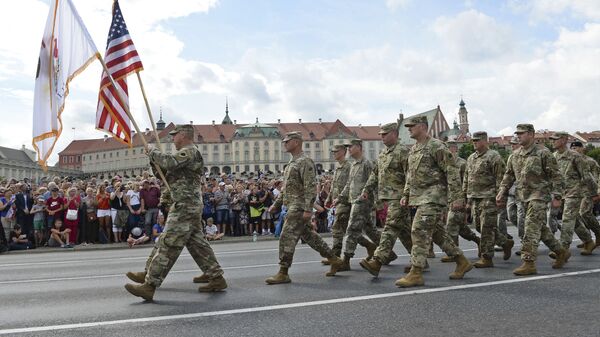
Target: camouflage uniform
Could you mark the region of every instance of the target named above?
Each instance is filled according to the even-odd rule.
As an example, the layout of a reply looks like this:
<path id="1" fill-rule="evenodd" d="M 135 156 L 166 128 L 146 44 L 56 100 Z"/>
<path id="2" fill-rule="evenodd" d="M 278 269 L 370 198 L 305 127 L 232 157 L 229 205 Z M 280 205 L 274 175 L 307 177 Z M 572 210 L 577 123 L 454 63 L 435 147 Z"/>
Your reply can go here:
<path id="1" fill-rule="evenodd" d="M 463 191 L 466 195 L 470 203 L 473 221 L 475 225 L 480 229 L 481 235 L 481 242 L 480 251 L 483 258 L 491 259 L 494 255 L 494 243 L 503 247 L 507 240 L 505 236 L 498 231 L 497 224 L 498 210 L 495 201 L 495 197 L 497 192 L 505 170 L 505 165 L 500 155 L 495 150 L 489 149 L 482 153 L 475 152 L 469 156 L 467 163 L 467 167 L 463 184 Z"/>
<path id="2" fill-rule="evenodd" d="M 408 168 L 408 149 L 397 143 L 381 151 L 378 158 L 377 163 L 374 167 L 362 191 L 370 195 L 377 192 L 379 200 L 386 202 L 388 206 L 385 224 L 378 247 L 373 257 L 382 263 L 390 260 L 392 251 L 397 238 L 399 238 L 408 252 L 412 251 L 412 246 L 410 222 L 410 214 L 408 208 L 400 206 L 400 199 L 405 183 L 405 179 Z"/>
<path id="3" fill-rule="evenodd" d="M 362 190 L 368 179 L 373 169 L 373 164 L 365 158 L 361 158 L 353 163 L 350 168 L 349 177 L 348 181 L 346 185 L 339 196 L 338 201 L 347 202 L 351 203 L 350 215 L 346 234 L 347 234 L 344 252 L 345 257 L 353 257 L 358 244 L 365 246 L 367 240 L 363 235 L 364 232 L 377 246 L 379 243 L 379 236 L 373 220 L 374 202 L 374 198 L 372 194 L 365 200 L 361 198 Z"/>
<path id="4" fill-rule="evenodd" d="M 458 235 L 469 241 L 477 241 L 477 235 L 467 226 L 467 213 L 463 210 L 453 210 L 449 207 L 446 224 L 448 234 L 457 246 L 459 243 Z M 461 184 L 462 184 L 466 170 L 466 161 L 457 155 L 453 155 L 454 161 L 460 175 Z"/>
<path id="5" fill-rule="evenodd" d="M 202 155 L 195 145 L 187 145 L 180 149 L 174 154 L 164 154 L 155 149 L 149 153 L 150 161 L 161 167 L 171 188 L 171 198 L 173 202 L 170 208 L 164 231 L 161 235 L 147 263 L 145 283 L 149 284 L 155 287 L 159 287 L 179 256 L 184 246 L 186 247 L 201 270 L 211 279 L 223 276 L 223 271 L 217 261 L 212 249 L 204 237 L 202 230 L 201 217 L 203 206 L 200 185 L 201 178 L 204 173 Z"/>
<path id="6" fill-rule="evenodd" d="M 558 252 L 563 248 L 546 225 L 546 216 L 547 204 L 550 200 L 552 194 L 559 196 L 563 188 L 562 178 L 558 169 L 556 160 L 549 150 L 542 146 L 531 144 L 528 148 L 522 147 L 517 150 L 510 156 L 506 166 L 506 171 L 502 180 L 498 194 L 499 198 L 506 198 L 511 185 L 516 184 L 517 198 L 523 202 L 526 214 L 525 218 L 521 257 L 523 261 L 532 262 L 536 260 L 540 238 L 553 252 Z"/>
<path id="7" fill-rule="evenodd" d="M 343 247 L 343 239 L 347 229 L 350 213 L 350 204 L 346 202 L 338 202 L 335 206 L 335 218 L 332 227 L 332 233 L 333 239 L 332 250 L 336 256 L 341 256 L 341 252 Z M 340 194 L 348 180 L 351 163 L 348 161 L 343 159 L 339 164 L 335 171 L 331 186 L 331 191 L 328 196 L 326 204 L 339 197 Z"/>
<path id="8" fill-rule="evenodd" d="M 583 155 L 571 150 L 567 149 L 561 153 L 557 150 L 554 154 L 555 159 L 556 158 L 559 170 L 563 177 L 566 189 L 561 192 L 564 200 L 562 223 L 560 240 L 563 247 L 568 249 L 572 241 L 574 230 L 578 235 L 583 242 L 587 242 L 592 240 L 590 233 L 584 225 L 583 219 L 580 214 L 580 209 L 583 198 L 590 195 L 595 194 L 597 187 L 588 170 L 588 165 Z"/>
<path id="9" fill-rule="evenodd" d="M 600 167 L 596 161 L 592 157 L 584 156 L 588 167 L 587 168 L 589 173 L 595 181 L 598 187 L 597 191 L 589 194 L 586 193 L 582 200 L 580 208 L 580 214 L 585 226 L 595 234 L 597 243 L 600 243 L 600 225 L 597 219 L 593 213 L 593 208 L 594 204 L 592 200 L 592 196 L 600 194 Z"/>
<path id="10" fill-rule="evenodd" d="M 425 143 L 416 143 L 410 150 L 408 161 L 408 173 L 403 194 L 410 206 L 416 207 L 416 213 L 413 219 L 411 235 L 413 245 L 411 252 L 411 263 L 413 267 L 425 268 L 430 244 L 432 240 L 449 256 L 459 256 L 464 254 L 455 244 L 444 228 L 443 219 L 443 213 L 448 201 L 448 197 L 452 201 L 464 199 L 461 189 L 459 173 L 454 164 L 451 153 L 443 142 L 430 137 Z"/>
<path id="11" fill-rule="evenodd" d="M 506 208 L 508 217 L 510 221 L 513 225 L 517 227 L 518 231 L 518 235 L 522 240 L 524 233 L 524 222 L 525 214 L 522 202 L 516 198 L 516 187 L 513 185 L 509 191 Z"/>
<path id="12" fill-rule="evenodd" d="M 321 254 L 322 257 L 330 258 L 334 256 L 333 252 L 321 237 L 316 233 L 312 231 L 310 220 L 303 217 L 303 213 L 312 211 L 316 193 L 316 175 L 314 162 L 303 153 L 300 153 L 289 160 L 284 172 L 284 188 L 274 203 L 273 207 L 280 208 L 283 203 L 287 206 L 287 215 L 285 219 L 279 241 L 279 252 L 280 266 L 286 268 L 291 266 L 297 242 L 301 238 L 312 248 Z"/>

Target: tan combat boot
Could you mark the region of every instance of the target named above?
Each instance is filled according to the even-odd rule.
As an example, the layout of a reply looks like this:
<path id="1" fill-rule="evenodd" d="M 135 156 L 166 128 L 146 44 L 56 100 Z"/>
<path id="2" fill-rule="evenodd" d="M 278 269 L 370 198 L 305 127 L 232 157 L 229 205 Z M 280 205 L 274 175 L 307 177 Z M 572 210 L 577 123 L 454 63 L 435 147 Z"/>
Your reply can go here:
<path id="1" fill-rule="evenodd" d="M 193 278 L 193 283 L 209 283 L 210 279 L 208 275 L 204 274 L 201 275 Z"/>
<path id="2" fill-rule="evenodd" d="M 513 273 L 518 276 L 524 276 L 537 274 L 537 270 L 536 268 L 535 261 L 523 261 L 522 265 L 519 267 L 513 270 Z"/>
<path id="3" fill-rule="evenodd" d="M 389 265 L 390 263 L 398 258 L 397 254 L 392 250 L 390 253 L 389 258 L 390 259 L 381 263 L 384 265 Z"/>
<path id="4" fill-rule="evenodd" d="M 398 287 L 404 288 L 411 287 L 420 286 L 424 285 L 423 272 L 422 268 L 413 266 L 410 271 L 407 275 L 397 280 L 394 284 Z"/>
<path id="5" fill-rule="evenodd" d="M 476 268 L 490 268 L 494 267 L 493 262 L 491 258 L 482 257 L 472 265 Z"/>
<path id="6" fill-rule="evenodd" d="M 382 265 L 376 258 L 369 260 L 364 259 L 359 262 L 360 266 L 366 270 L 372 275 L 377 278 Z"/>
<path id="7" fill-rule="evenodd" d="M 145 282 L 146 272 L 127 272 L 126 275 L 128 278 L 134 282 L 139 283 L 141 284 Z"/>
<path id="8" fill-rule="evenodd" d="M 330 266 L 330 271 L 326 273 L 326 276 L 331 277 L 331 276 L 335 276 L 338 271 L 343 271 L 350 270 L 349 264 L 350 258 L 346 256 L 345 255 L 344 260 L 343 260 L 338 257 L 334 255 L 332 258 L 328 258 L 328 259 Z M 344 269 L 346 262 L 347 264 L 347 268 L 349 269 Z M 346 261 L 347 258 L 347 263 Z"/>
<path id="9" fill-rule="evenodd" d="M 455 257 L 446 255 L 446 256 L 443 257 L 439 260 L 443 263 L 447 263 L 456 261 L 455 260 Z"/>
<path id="10" fill-rule="evenodd" d="M 337 273 L 338 272 L 345 271 L 349 271 L 351 270 L 350 263 L 350 257 L 346 255 L 344 255 L 344 257 L 340 266 L 336 268 Z"/>
<path id="11" fill-rule="evenodd" d="M 368 257 L 365 259 L 370 260 L 372 259 L 377 248 L 377 245 L 369 241 L 368 240 L 365 247 L 367 251 Z"/>
<path id="12" fill-rule="evenodd" d="M 450 279 L 462 279 L 466 273 L 470 271 L 473 267 L 473 265 L 468 261 L 464 255 L 458 255 L 455 259 L 456 264 L 456 268 L 454 272 L 452 272 L 449 276 Z"/>
<path id="13" fill-rule="evenodd" d="M 589 241 L 584 243 L 583 250 L 582 248 L 581 255 L 585 256 L 592 255 L 592 251 L 596 248 L 596 243 L 592 240 Z"/>
<path id="14" fill-rule="evenodd" d="M 288 283 L 292 282 L 288 274 L 288 268 L 284 267 L 280 267 L 280 269 L 277 274 L 273 276 L 266 279 L 265 282 L 270 285 Z"/>
<path id="15" fill-rule="evenodd" d="M 567 262 L 571 255 L 570 251 L 564 248 L 563 248 L 557 252 L 556 253 L 556 259 L 552 266 L 553 269 L 559 269 L 563 267 Z"/>
<path id="16" fill-rule="evenodd" d="M 228 287 L 226 281 L 223 277 L 224 276 L 219 276 L 217 277 L 209 280 L 208 284 L 204 286 L 200 286 L 198 289 L 199 292 L 215 292 L 222 291 Z"/>
<path id="17" fill-rule="evenodd" d="M 514 246 L 514 241 L 510 239 L 508 239 L 502 248 L 503 248 L 503 254 L 504 252 L 503 258 L 505 261 L 510 259 L 512 251 L 511 253 L 511 251 Z"/>
<path id="18" fill-rule="evenodd" d="M 153 300 L 153 296 L 155 292 L 155 287 L 149 284 L 145 283 L 140 285 L 128 284 L 125 285 L 125 289 L 133 295 L 139 297 L 140 297 L 147 301 L 151 301 Z"/>
<path id="19" fill-rule="evenodd" d="M 321 260 L 321 263 L 324 265 L 330 265 L 330 263 L 328 259 L 325 258 Z"/>

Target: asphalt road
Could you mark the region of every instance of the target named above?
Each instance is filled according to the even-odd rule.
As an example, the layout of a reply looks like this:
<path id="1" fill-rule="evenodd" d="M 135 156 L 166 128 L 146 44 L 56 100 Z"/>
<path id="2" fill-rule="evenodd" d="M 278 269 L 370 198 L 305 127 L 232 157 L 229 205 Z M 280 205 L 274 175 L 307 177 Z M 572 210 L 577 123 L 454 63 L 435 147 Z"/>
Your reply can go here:
<path id="1" fill-rule="evenodd" d="M 551 269 L 546 247 L 541 246 L 537 277 L 515 278 L 510 271 L 521 263 L 515 255 L 508 261 L 495 257 L 496 268 L 470 271 L 464 280 L 454 281 L 447 279 L 455 264 L 441 264 L 439 258 L 430 259 L 431 269 L 425 273 L 426 286 L 407 290 L 393 286 L 408 261 L 407 253 L 397 245 L 396 252 L 403 255 L 388 267 L 383 268 L 379 278 L 374 279 L 358 265 L 358 258 L 352 261 L 353 270 L 328 279 L 324 274 L 328 268 L 320 264 L 320 256 L 305 245 L 298 245 L 294 264 L 290 270 L 292 284 L 269 286 L 263 280 L 277 271 L 277 241 L 262 241 L 214 245 L 217 257 L 224 269 L 229 288 L 223 293 L 201 294 L 190 280 L 200 272 L 185 250 L 161 288 L 156 293 L 154 302 L 145 302 L 128 294 L 122 286 L 127 282 L 125 271 L 142 269 L 150 249 L 90 251 L 0 255 L 0 334 L 29 336 L 344 336 L 600 336 L 600 251 L 589 257 L 580 256 L 577 248 L 572 248 L 573 256 L 565 268 L 559 271 Z M 476 259 L 476 248 L 465 241 L 460 243 L 471 261 Z M 357 257 L 363 257 L 366 251 L 358 250 Z"/>

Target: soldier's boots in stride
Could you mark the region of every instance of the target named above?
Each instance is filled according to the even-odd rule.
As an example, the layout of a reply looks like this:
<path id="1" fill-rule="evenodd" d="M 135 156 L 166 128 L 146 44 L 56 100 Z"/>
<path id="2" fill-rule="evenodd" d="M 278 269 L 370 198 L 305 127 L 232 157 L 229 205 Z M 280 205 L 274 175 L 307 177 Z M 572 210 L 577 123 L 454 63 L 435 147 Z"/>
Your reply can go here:
<path id="1" fill-rule="evenodd" d="M 145 282 L 146 272 L 127 272 L 126 275 L 128 278 L 134 282 L 142 284 Z"/>
<path id="2" fill-rule="evenodd" d="M 288 274 L 288 268 L 286 267 L 280 267 L 280 269 L 277 274 L 266 279 L 265 282 L 270 285 L 279 284 L 289 283 L 292 281 L 291 280 Z"/>
<path id="3" fill-rule="evenodd" d="M 413 264 L 411 264 L 407 265 L 404 269 L 404 273 L 409 273 L 411 271 L 412 265 Z M 424 271 L 429 269 L 429 265 L 427 260 L 424 268 L 421 269 Z"/>
<path id="4" fill-rule="evenodd" d="M 463 279 L 464 275 L 468 272 L 473 269 L 473 265 L 468 261 L 464 255 L 458 255 L 455 259 L 456 263 L 456 267 L 454 272 L 452 272 L 449 276 L 449 278 L 455 280 L 459 279 Z"/>
<path id="5" fill-rule="evenodd" d="M 423 269 L 419 267 L 413 266 L 407 275 L 397 280 L 394 284 L 398 287 L 404 288 L 411 287 L 420 286 L 424 285 L 423 273 Z"/>
<path id="6" fill-rule="evenodd" d="M 130 293 L 135 296 L 140 297 L 147 301 L 152 301 L 155 291 L 155 287 L 149 284 L 145 283 L 137 285 L 131 284 L 127 284 L 125 285 L 125 289 Z"/>
<path id="7" fill-rule="evenodd" d="M 537 274 L 537 270 L 536 268 L 535 261 L 523 261 L 522 265 L 517 268 L 513 270 L 513 274 L 514 274 L 518 276 L 524 276 Z"/>
<path id="8" fill-rule="evenodd" d="M 325 275 L 327 276 L 333 276 L 338 272 L 345 271 L 349 271 L 350 269 L 350 257 L 346 255 L 344 255 L 344 259 L 343 260 L 336 256 L 331 257 L 333 258 L 328 258 L 330 267 L 330 271 Z"/>
<path id="9" fill-rule="evenodd" d="M 375 277 L 378 277 L 379 272 L 381 268 L 382 264 L 382 263 L 376 258 L 370 260 L 364 259 L 359 262 L 360 266 L 364 269 L 368 271 L 369 273 Z"/>
<path id="10" fill-rule="evenodd" d="M 503 259 L 505 261 L 510 259 L 512 253 L 512 249 L 514 246 L 514 241 L 511 239 L 507 239 L 507 240 L 503 247 L 503 254 L 504 252 Z"/>
<path id="11" fill-rule="evenodd" d="M 201 275 L 193 278 L 193 283 L 209 283 L 210 279 L 208 275 L 204 274 Z"/>
<path id="12" fill-rule="evenodd" d="M 224 276 L 219 276 L 217 277 L 209 280 L 207 284 L 198 288 L 199 293 L 200 292 L 217 292 L 225 290 L 228 287 L 226 281 L 223 277 Z"/>
<path id="13" fill-rule="evenodd" d="M 494 266 L 491 258 L 481 257 L 479 260 L 472 264 L 476 268 L 491 268 Z"/>
<path id="14" fill-rule="evenodd" d="M 583 248 L 581 252 L 581 255 L 587 256 L 593 254 L 592 251 L 597 247 L 595 242 L 592 240 L 589 241 L 584 243 Z"/>
<path id="15" fill-rule="evenodd" d="M 561 250 L 557 252 L 556 257 L 556 259 L 552 265 L 553 270 L 554 269 L 559 269 L 563 267 L 567 262 L 571 255 L 570 251 L 568 249 L 562 248 Z"/>
<path id="16" fill-rule="evenodd" d="M 382 264 L 385 265 L 389 265 L 390 263 L 398 258 L 398 255 L 392 250 L 390 253 L 388 261 L 383 261 Z"/>

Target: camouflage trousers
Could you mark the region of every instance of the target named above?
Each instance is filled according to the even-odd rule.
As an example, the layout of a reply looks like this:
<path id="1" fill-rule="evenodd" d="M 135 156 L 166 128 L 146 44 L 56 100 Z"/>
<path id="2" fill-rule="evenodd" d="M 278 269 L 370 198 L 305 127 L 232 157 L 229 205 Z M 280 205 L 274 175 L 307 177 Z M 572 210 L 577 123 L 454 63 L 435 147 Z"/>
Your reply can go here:
<path id="1" fill-rule="evenodd" d="M 348 225 L 346 232 L 346 240 L 344 252 L 345 256 L 353 257 L 358 244 L 365 246 L 368 244 L 368 240 L 372 241 L 375 245 L 379 245 L 380 239 L 380 235 L 375 226 L 373 219 L 373 208 L 371 202 L 359 202 L 353 204 L 352 203 Z M 368 236 L 367 240 L 364 235 Z"/>
<path id="2" fill-rule="evenodd" d="M 282 230 L 279 241 L 279 252 L 280 266 L 282 267 L 289 268 L 292 264 L 294 254 L 297 243 L 301 237 L 311 248 L 312 248 L 321 254 L 322 257 L 329 258 L 334 256 L 334 255 L 331 249 L 321 237 L 316 232 L 312 231 L 312 227 L 310 223 L 310 219 L 303 219 L 303 210 L 296 210 L 294 211 L 288 211 Z"/>
<path id="3" fill-rule="evenodd" d="M 551 203 L 547 203 L 547 224 L 552 233 L 556 233 L 559 229 L 559 225 L 558 216 L 560 212 L 560 208 L 555 208 L 551 206 Z"/>
<path id="4" fill-rule="evenodd" d="M 154 248 L 146 265 L 146 277 L 145 282 L 158 288 L 162 283 L 179 256 L 184 246 L 186 247 L 196 263 L 203 272 L 207 274 L 211 279 L 222 275 L 223 271 L 217 261 L 213 251 L 206 239 L 202 230 L 201 215 L 202 207 L 189 207 L 180 203 L 176 203 L 171 206 L 164 230 Z"/>
<path id="5" fill-rule="evenodd" d="M 540 200 L 533 200 L 528 202 L 524 202 L 525 213 L 524 234 L 522 241 L 521 258 L 524 261 L 535 261 L 537 258 L 537 253 L 540 239 L 552 252 L 558 252 L 562 247 L 559 241 L 555 238 L 553 234 L 546 224 L 547 214 L 547 202 Z"/>
<path id="6" fill-rule="evenodd" d="M 525 213 L 523 203 L 519 201 L 513 196 L 509 196 L 508 199 L 506 209 L 507 207 L 507 212 L 508 218 L 513 225 L 517 227 L 518 233 L 519 238 L 522 238 L 524 234 L 524 225 Z"/>
<path id="7" fill-rule="evenodd" d="M 597 219 L 593 213 L 593 202 L 591 197 L 584 197 L 581 202 L 580 210 L 580 214 L 583 222 L 585 226 L 595 234 L 597 241 L 600 236 L 600 225 Z"/>
<path id="8" fill-rule="evenodd" d="M 389 261 L 395 243 L 398 237 L 409 254 L 412 249 L 411 229 L 410 220 L 410 213 L 408 207 L 404 207 L 400 206 L 400 200 L 387 200 L 388 207 L 385 225 L 380 240 L 379 244 L 373 256 L 380 262 L 384 262 Z"/>
<path id="9" fill-rule="evenodd" d="M 497 209 L 497 228 L 499 232 L 506 236 L 508 235 L 507 224 L 507 212 L 506 208 L 500 208 L 502 209 Z"/>
<path id="10" fill-rule="evenodd" d="M 477 237 L 475 233 L 467 224 L 466 213 L 463 211 L 457 211 L 449 210 L 447 214 L 447 218 L 446 227 L 448 235 L 450 236 L 455 244 L 458 245 L 459 239 L 459 235 L 466 240 L 471 241 L 475 241 Z"/>
<path id="11" fill-rule="evenodd" d="M 560 236 L 560 241 L 563 247 L 568 249 L 572 242 L 574 232 L 576 232 L 579 237 L 584 243 L 592 240 L 590 232 L 584 225 L 583 219 L 580 213 L 582 198 L 568 197 L 564 199 L 561 231 Z"/>
<path id="12" fill-rule="evenodd" d="M 343 240 L 348 226 L 350 211 L 351 206 L 347 204 L 337 204 L 335 210 L 335 217 L 334 222 L 332 226 L 332 236 L 333 240 L 332 249 L 334 254 L 340 258 L 343 246 Z"/>
<path id="13" fill-rule="evenodd" d="M 478 228 L 481 233 L 481 238 L 480 251 L 483 257 L 491 259 L 494 255 L 494 245 L 503 246 L 506 244 L 507 240 L 506 236 L 499 231 L 497 227 L 498 211 L 495 201 L 495 198 L 476 198 L 470 199 L 473 224 Z"/>
<path id="14" fill-rule="evenodd" d="M 437 245 L 449 256 L 458 256 L 463 255 L 462 250 L 455 245 L 452 239 L 448 234 L 445 229 L 443 218 L 445 207 L 440 205 L 428 203 L 418 206 L 412 223 L 411 236 L 413 245 L 411 252 L 411 265 L 424 268 L 426 264 L 431 241 Z"/>

